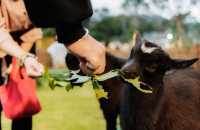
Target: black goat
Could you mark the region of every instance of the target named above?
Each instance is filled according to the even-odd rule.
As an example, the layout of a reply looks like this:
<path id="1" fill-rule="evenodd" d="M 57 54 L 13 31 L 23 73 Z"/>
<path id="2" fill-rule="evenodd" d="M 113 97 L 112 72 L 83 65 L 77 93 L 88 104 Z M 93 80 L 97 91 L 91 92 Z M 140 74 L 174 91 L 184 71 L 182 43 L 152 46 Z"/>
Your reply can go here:
<path id="1" fill-rule="evenodd" d="M 200 72 L 191 68 L 187 68 L 199 59 L 183 60 L 175 60 L 170 58 L 160 47 L 153 43 L 147 41 L 143 42 L 139 34 L 136 37 L 136 46 L 132 49 L 131 54 L 126 64 L 122 68 L 121 70 L 125 77 L 134 79 L 139 76 L 141 82 L 145 83 L 146 85 L 141 84 L 142 89 L 148 89 L 147 85 L 150 86 L 154 89 L 152 94 L 146 94 L 139 91 L 135 88 L 133 86 L 127 85 L 124 88 L 122 96 L 120 117 L 121 121 L 121 126 L 123 130 L 200 130 Z"/>
<path id="2" fill-rule="evenodd" d="M 116 130 L 117 117 L 118 117 L 120 110 L 120 101 L 122 89 L 124 85 L 124 84 L 120 78 L 114 78 L 110 79 L 101 83 L 105 91 L 107 91 L 109 99 L 103 99 L 103 98 L 99 100 L 100 106 L 103 111 L 104 116 L 106 121 L 106 126 L 107 130 Z M 119 58 L 107 53 L 106 58 L 106 68 L 105 72 L 107 72 L 113 69 L 119 69 L 123 66 L 126 61 L 125 59 Z M 70 54 L 68 54 L 66 58 L 66 63 L 69 69 L 74 70 L 80 69 L 79 68 L 79 62 L 77 59 L 77 58 Z"/>

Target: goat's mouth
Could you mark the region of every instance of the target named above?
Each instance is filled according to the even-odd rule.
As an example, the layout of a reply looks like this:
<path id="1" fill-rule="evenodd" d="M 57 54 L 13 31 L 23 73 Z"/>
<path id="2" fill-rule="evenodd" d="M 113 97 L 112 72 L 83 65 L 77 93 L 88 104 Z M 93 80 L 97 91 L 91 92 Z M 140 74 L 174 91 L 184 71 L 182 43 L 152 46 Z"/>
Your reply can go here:
<path id="1" fill-rule="evenodd" d="M 136 72 L 126 71 L 120 70 L 120 73 L 124 78 L 129 79 L 134 79 L 138 77 L 140 75 Z"/>

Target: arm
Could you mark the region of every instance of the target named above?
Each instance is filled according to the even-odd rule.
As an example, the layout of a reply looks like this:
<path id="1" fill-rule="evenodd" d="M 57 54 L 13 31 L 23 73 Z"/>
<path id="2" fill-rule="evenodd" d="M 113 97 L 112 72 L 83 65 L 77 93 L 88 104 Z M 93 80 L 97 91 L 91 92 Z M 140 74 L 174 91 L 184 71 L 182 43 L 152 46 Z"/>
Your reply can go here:
<path id="1" fill-rule="evenodd" d="M 92 70 L 94 74 L 100 74 L 104 72 L 106 63 L 105 54 L 106 54 L 105 47 L 99 42 L 90 35 L 89 36 L 89 32 L 84 29 L 81 23 L 72 24 L 66 23 L 67 24 L 62 24 L 60 25 L 56 28 L 58 39 L 59 42 L 64 43 L 67 49 L 74 55 L 79 59 L 81 68 L 84 73 L 88 73 L 88 69 Z"/>
<path id="2" fill-rule="evenodd" d="M 81 63 L 81 68 L 84 72 L 88 72 L 88 68 L 92 69 L 94 73 L 95 74 L 99 74 L 104 72 L 105 66 L 105 47 L 88 34 L 87 34 L 82 25 L 82 21 L 91 16 L 93 12 L 90 0 L 24 0 L 26 7 L 27 10 L 30 17 L 30 18 L 35 25 L 39 27 L 55 27 L 57 32 L 58 40 L 60 42 L 65 44 L 67 49 L 69 49 L 72 53 L 73 54 L 78 57 Z"/>
<path id="3" fill-rule="evenodd" d="M 27 72 L 30 76 L 39 76 L 43 73 L 44 69 L 43 71 L 43 66 L 39 63 L 37 61 L 33 56 L 31 56 L 25 51 L 21 48 L 20 47 L 12 38 L 8 32 L 9 31 L 5 30 L 3 26 L 0 26 L 0 49 L 7 53 L 8 54 L 9 54 L 18 58 L 22 60 L 26 68 Z"/>
<path id="4" fill-rule="evenodd" d="M 26 52 L 22 49 L 20 47 L 12 38 L 8 32 L 4 29 L 1 28 L 0 31 L 0 37 L 1 35 L 0 40 L 0 49 L 5 52 L 9 54 L 18 58 L 20 58 L 27 54 L 27 52 Z"/>
<path id="5" fill-rule="evenodd" d="M 29 52 L 33 46 L 35 44 L 33 43 L 27 43 L 23 42 L 22 44 L 21 42 L 21 47 L 24 51 Z"/>
<path id="6" fill-rule="evenodd" d="M 30 30 L 21 36 L 20 39 L 24 42 L 22 43 L 21 44 L 21 48 L 27 52 L 29 52 L 34 44 L 37 40 L 41 39 L 43 34 L 42 35 L 42 30 L 39 28 L 34 28 Z"/>

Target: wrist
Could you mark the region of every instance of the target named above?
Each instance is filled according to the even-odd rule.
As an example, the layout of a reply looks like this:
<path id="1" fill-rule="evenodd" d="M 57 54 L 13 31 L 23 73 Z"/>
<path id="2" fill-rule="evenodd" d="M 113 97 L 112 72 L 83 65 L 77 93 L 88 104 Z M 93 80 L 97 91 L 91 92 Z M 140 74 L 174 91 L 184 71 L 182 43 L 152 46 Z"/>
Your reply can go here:
<path id="1" fill-rule="evenodd" d="M 71 52 L 73 54 L 79 53 L 83 53 L 82 54 L 87 52 L 88 51 L 88 47 L 89 49 L 92 45 L 91 44 L 91 37 L 88 32 L 87 30 L 86 33 L 87 34 L 85 34 L 79 39 L 71 44 L 68 45 L 67 43 L 66 47 L 70 53 Z"/>

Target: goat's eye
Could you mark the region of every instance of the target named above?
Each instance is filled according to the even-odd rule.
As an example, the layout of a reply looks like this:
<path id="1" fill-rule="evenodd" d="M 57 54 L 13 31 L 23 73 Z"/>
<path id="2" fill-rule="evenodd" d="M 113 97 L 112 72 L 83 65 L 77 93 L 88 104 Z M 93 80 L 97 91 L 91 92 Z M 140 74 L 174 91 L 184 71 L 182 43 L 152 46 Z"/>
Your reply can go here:
<path id="1" fill-rule="evenodd" d="M 153 65 L 148 65 L 144 68 L 149 72 L 155 72 L 157 70 L 158 66 L 157 64 L 151 64 Z"/>

